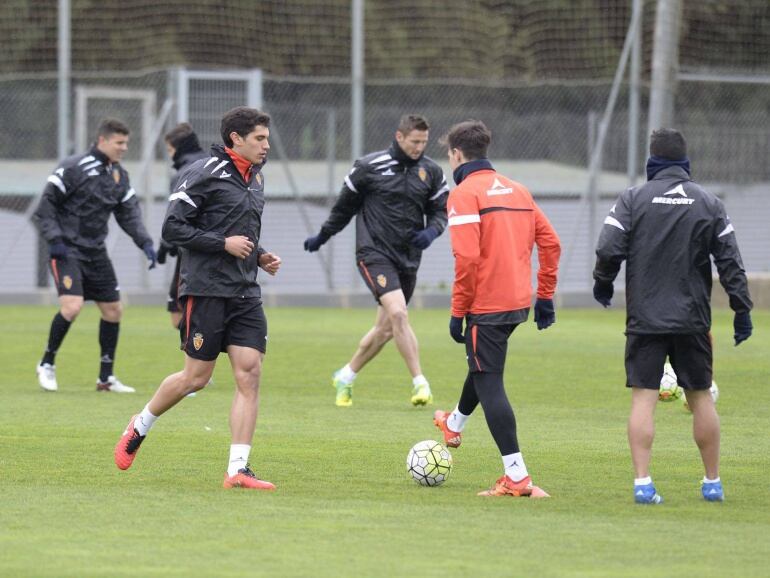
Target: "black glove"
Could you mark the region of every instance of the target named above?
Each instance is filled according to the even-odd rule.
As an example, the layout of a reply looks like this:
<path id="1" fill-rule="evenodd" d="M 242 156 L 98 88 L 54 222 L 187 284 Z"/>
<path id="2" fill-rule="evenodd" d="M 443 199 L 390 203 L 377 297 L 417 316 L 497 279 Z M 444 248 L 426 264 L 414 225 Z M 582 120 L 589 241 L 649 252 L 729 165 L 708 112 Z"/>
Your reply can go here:
<path id="1" fill-rule="evenodd" d="M 735 346 L 737 346 L 741 343 L 749 338 L 752 334 L 753 327 L 749 311 L 743 312 L 736 312 L 734 316 L 734 334 Z"/>
<path id="2" fill-rule="evenodd" d="M 157 255 L 153 247 L 152 243 L 148 243 L 142 248 L 147 258 L 150 263 L 148 269 L 154 269 L 158 261 Z"/>
<path id="3" fill-rule="evenodd" d="M 465 339 L 463 331 L 463 325 L 464 317 L 458 317 L 452 316 L 450 320 L 449 327 L 449 331 L 451 336 L 456 342 L 461 343 L 465 343 Z"/>
<path id="4" fill-rule="evenodd" d="M 157 262 L 162 265 L 166 263 L 167 256 L 175 257 L 178 255 L 178 251 L 177 247 L 166 242 L 161 239 L 157 252 Z"/>
<path id="5" fill-rule="evenodd" d="M 412 234 L 411 241 L 412 245 L 418 249 L 423 250 L 427 249 L 439 234 L 435 227 L 428 227 Z"/>
<path id="6" fill-rule="evenodd" d="M 596 280 L 593 289 L 594 299 L 606 308 L 610 306 L 614 292 L 614 288 L 612 282 Z"/>
<path id="7" fill-rule="evenodd" d="M 537 324 L 538 330 L 543 330 L 555 323 L 555 311 L 553 301 L 552 299 L 543 299 L 537 298 L 534 308 L 534 320 Z"/>
<path id="8" fill-rule="evenodd" d="M 164 265 L 166 261 L 166 258 L 168 254 L 168 251 L 165 245 L 161 242 L 157 251 L 157 260 L 158 264 Z"/>
<path id="9" fill-rule="evenodd" d="M 68 247 L 64 243 L 61 238 L 56 238 L 49 243 L 49 254 L 52 259 L 58 259 L 63 260 L 67 258 L 68 254 Z"/>
<path id="10" fill-rule="evenodd" d="M 319 233 L 318 235 L 307 238 L 304 242 L 304 249 L 309 252 L 314 252 L 319 250 L 322 245 L 328 241 L 329 237 L 323 233 Z"/>

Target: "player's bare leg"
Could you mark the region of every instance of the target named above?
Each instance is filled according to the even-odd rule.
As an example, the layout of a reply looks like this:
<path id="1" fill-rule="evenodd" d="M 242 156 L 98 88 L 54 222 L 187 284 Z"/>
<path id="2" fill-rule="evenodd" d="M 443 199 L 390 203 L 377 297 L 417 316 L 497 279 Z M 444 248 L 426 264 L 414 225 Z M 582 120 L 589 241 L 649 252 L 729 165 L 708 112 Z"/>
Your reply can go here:
<path id="1" fill-rule="evenodd" d="M 687 401 L 693 413 L 693 437 L 700 451 L 705 470 L 705 478 L 714 479 L 719 478 L 720 444 L 720 421 L 709 389 L 700 391 L 687 391 Z"/>
<path id="2" fill-rule="evenodd" d="M 419 358 L 418 341 L 408 321 L 407 304 L 403 293 L 400 289 L 383 294 L 380 298 L 380 302 L 390 322 L 394 342 L 405 362 L 412 378 L 422 374 Z"/>
<path id="3" fill-rule="evenodd" d="M 196 391 L 205 387 L 212 374 L 216 361 L 205 361 L 192 358 L 185 355 L 185 368 L 181 371 L 167 376 L 161 383 L 151 400 L 140 413 L 132 417 L 116 446 L 114 452 L 114 460 L 119 469 L 124 470 L 130 467 L 138 451 L 148 432 L 158 417 L 170 409 L 192 391 Z"/>
<path id="4" fill-rule="evenodd" d="M 170 317 L 171 323 L 174 329 L 178 329 L 180 325 L 182 318 L 182 314 L 181 312 L 177 312 L 176 311 L 170 313 Z"/>
<path id="5" fill-rule="evenodd" d="M 61 315 L 69 322 L 73 322 L 79 314 L 84 304 L 84 297 L 76 295 L 62 295 L 59 297 L 60 311 Z"/>
<path id="6" fill-rule="evenodd" d="M 262 363 L 265 355 L 256 349 L 240 346 L 231 345 L 227 348 L 236 384 L 236 389 L 230 413 L 231 444 L 228 468 L 223 484 L 225 488 L 239 488 L 263 490 L 272 490 L 276 488 L 272 483 L 259 479 L 249 466 L 248 459 L 255 429 L 259 406 L 259 391 Z"/>
<path id="7" fill-rule="evenodd" d="M 409 323 L 406 299 L 401 289 L 384 294 L 380 298 L 380 302 L 389 319 L 393 334 L 393 339 L 411 374 L 413 387 L 411 399 L 411 403 L 417 407 L 431 403 L 433 398 L 429 385 L 422 373 L 420 365 L 418 344 L 417 339 Z"/>
<path id="8" fill-rule="evenodd" d="M 634 387 L 630 389 L 632 394 L 631 409 L 628 422 L 628 438 L 634 470 L 636 478 L 641 478 L 649 476 L 649 467 L 655 430 L 654 419 L 654 414 L 658 398 L 658 391 Z"/>
<path id="9" fill-rule="evenodd" d="M 236 384 L 236 389 L 230 413 L 230 427 L 233 444 L 251 444 L 255 428 L 258 411 L 259 399 L 259 390 L 262 362 L 264 354 L 253 348 L 230 345 L 228 351 Z"/>
<path id="10" fill-rule="evenodd" d="M 631 387 L 632 396 L 631 407 L 628 423 L 628 438 L 635 475 L 634 488 L 634 498 L 637 503 L 644 504 L 657 504 L 663 501 L 657 492 L 651 479 L 649 468 L 655 431 L 654 415 L 658 400 L 659 393 L 657 389 L 645 389 L 637 387 Z"/>
<path id="11" fill-rule="evenodd" d="M 202 389 L 207 385 L 215 367 L 216 360 L 208 361 L 195 359 L 185 354 L 185 365 L 182 371 L 167 376 L 161 383 L 147 406 L 150 412 L 157 417 L 161 415 L 177 404 L 188 394 Z"/>
<path id="12" fill-rule="evenodd" d="M 357 350 L 349 363 L 350 368 L 356 373 L 360 372 L 367 363 L 372 359 L 381 351 L 385 344 L 392 339 L 393 333 L 390 320 L 385 309 L 378 305 L 375 324 L 364 336 L 361 340 Z"/>

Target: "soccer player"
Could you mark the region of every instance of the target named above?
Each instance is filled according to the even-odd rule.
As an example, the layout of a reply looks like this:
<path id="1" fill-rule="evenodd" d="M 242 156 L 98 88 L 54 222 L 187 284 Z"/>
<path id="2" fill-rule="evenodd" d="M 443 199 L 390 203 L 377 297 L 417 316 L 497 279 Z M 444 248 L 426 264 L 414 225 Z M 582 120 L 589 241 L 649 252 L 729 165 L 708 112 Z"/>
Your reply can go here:
<path id="1" fill-rule="evenodd" d="M 127 172 L 119 163 L 128 148 L 130 130 L 120 120 L 108 119 L 99 124 L 95 142 L 88 152 L 64 159 L 49 177 L 33 219 L 49 246 L 49 265 L 58 292 L 60 309 L 52 321 L 47 347 L 37 368 L 38 382 L 45 391 L 58 390 L 55 369 L 55 357 L 72 323 L 81 311 L 85 300 L 94 300 L 101 311 L 99 334 L 101 357 L 96 390 L 130 394 L 135 389 L 122 383 L 112 374 L 122 312 L 118 282 L 104 242 L 107 235 L 109 217 L 114 215 L 119 225 L 144 252 L 150 263 L 149 268 L 153 269 L 157 260 L 152 241 L 143 224 L 139 204 Z"/>
<path id="2" fill-rule="evenodd" d="M 503 378 L 508 340 L 516 327 L 528 318 L 532 298 L 531 265 L 533 246 L 537 245 L 539 263 L 537 297 L 534 308 L 534 320 L 541 331 L 555 323 L 554 295 L 560 254 L 560 241 L 549 221 L 524 186 L 496 172 L 487 157 L 492 134 L 481 121 L 469 120 L 453 126 L 444 138 L 457 187 L 450 192 L 447 204 L 451 245 L 455 260 L 455 277 L 452 292 L 450 335 L 456 342 L 464 344 L 469 368 L 457 406 L 451 413 L 439 410 L 434 413 L 434 423 L 443 432 L 445 443 L 451 447 L 459 447 L 465 423 L 480 402 L 489 428 L 502 456 L 504 473 L 491 489 L 478 493 L 483 496 L 511 496 L 548 497 L 547 493 L 533 484 L 519 447 L 515 417 L 504 388 Z"/>
<path id="3" fill-rule="evenodd" d="M 422 253 L 443 231 L 446 225 L 446 198 L 448 189 L 442 169 L 424 153 L 429 137 L 429 124 L 423 116 L 406 114 L 401 119 L 391 146 L 358 159 L 345 179 L 341 192 L 328 218 L 318 234 L 305 240 L 304 249 L 311 252 L 317 251 L 332 236 L 340 231 L 356 216 L 356 260 L 360 274 L 378 304 L 375 325 L 365 334 L 351 360 L 333 375 L 333 385 L 336 389 L 335 405 L 343 407 L 351 406 L 354 380 L 363 367 L 377 355 L 388 341 L 393 339 L 412 377 L 411 404 L 421 406 L 432 402 L 431 388 L 421 369 L 417 339 L 409 323 L 407 307 L 414 290 Z"/>
<path id="4" fill-rule="evenodd" d="M 622 263 L 626 260 L 626 347 L 625 351 L 626 387 L 631 388 L 631 408 L 628 423 L 628 438 L 635 476 L 634 499 L 639 504 L 655 504 L 663 502 L 651 479 L 649 466 L 654 434 L 654 414 L 665 361 L 668 356 L 693 413 L 693 434 L 705 468 L 701 494 L 708 501 L 723 501 L 723 489 L 719 474 L 720 421 L 709 390 L 712 383 L 712 353 L 710 296 L 712 284 L 711 255 L 734 312 L 735 346 L 749 338 L 752 332 L 750 313 L 752 304 L 734 230 L 721 201 L 692 180 L 685 138 L 674 129 L 663 128 L 652 132 L 646 184 L 622 192 L 606 218 L 596 248 L 594 298 L 605 307 L 610 307 L 614 282 Z"/>
<path id="5" fill-rule="evenodd" d="M 164 138 L 169 156 L 172 160 L 173 168 L 177 171 L 171 181 L 171 193 L 175 192 L 177 183 L 184 181 L 180 178 L 184 169 L 195 161 L 209 156 L 201 147 L 197 136 L 192 127 L 189 123 L 184 122 L 179 124 L 169 131 Z M 180 264 L 181 260 L 177 259 L 169 290 L 167 302 L 167 309 L 170 313 L 172 325 L 175 329 L 179 327 L 182 315 L 178 301 L 178 291 Z M 167 256 L 178 257 L 178 248 L 161 238 L 157 254 L 158 264 L 165 264 Z"/>
<path id="6" fill-rule="evenodd" d="M 228 352 L 236 387 L 230 414 L 231 443 L 229 463 L 223 484 L 225 488 L 272 490 L 274 485 L 257 477 L 248 463 L 258 410 L 260 378 L 267 340 L 267 328 L 257 276 L 258 267 L 275 276 L 281 264 L 280 258 L 262 248 L 259 244 L 265 195 L 262 171 L 269 149 L 269 116 L 255 108 L 237 107 L 226 113 L 220 122 L 224 146 L 213 144 L 210 157 L 193 162 L 171 196 L 162 231 L 163 238 L 181 250 L 180 288 L 179 292 L 183 313 L 180 329 L 181 347 L 185 354 L 184 369 L 164 379 L 152 398 L 140 413 L 131 418 L 114 451 L 115 464 L 122 470 L 128 469 L 154 422 L 188 394 L 201 389 L 208 383 L 220 352 Z"/>

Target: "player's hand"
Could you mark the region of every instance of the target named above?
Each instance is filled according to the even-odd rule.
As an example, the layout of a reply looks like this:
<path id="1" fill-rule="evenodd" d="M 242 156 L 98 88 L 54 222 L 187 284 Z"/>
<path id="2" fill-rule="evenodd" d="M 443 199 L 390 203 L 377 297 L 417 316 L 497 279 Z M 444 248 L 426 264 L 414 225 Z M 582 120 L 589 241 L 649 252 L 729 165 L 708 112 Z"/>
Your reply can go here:
<path id="1" fill-rule="evenodd" d="M 158 258 L 154 248 L 151 242 L 146 244 L 143 248 L 143 250 L 150 264 L 149 263 L 148 269 L 150 270 L 156 267 L 157 261 L 158 263 Z"/>
<path id="2" fill-rule="evenodd" d="M 49 254 L 52 259 L 56 259 L 65 260 L 68 255 L 68 248 L 61 239 L 57 238 L 50 242 L 49 247 Z"/>
<path id="3" fill-rule="evenodd" d="M 613 283 L 597 280 L 596 279 L 593 289 L 594 299 L 606 308 L 610 306 L 614 291 Z"/>
<path id="4" fill-rule="evenodd" d="M 329 237 L 323 233 L 319 233 L 319 234 L 315 236 L 309 237 L 304 241 L 304 249 L 309 252 L 313 252 L 318 251 L 323 244 L 327 241 Z"/>
<path id="5" fill-rule="evenodd" d="M 437 230 L 434 227 L 430 226 L 412 234 L 411 243 L 415 248 L 422 250 L 427 249 L 439 234 Z"/>
<path id="6" fill-rule="evenodd" d="M 259 266 L 269 274 L 274 277 L 281 265 L 282 261 L 280 257 L 268 252 L 264 252 L 259 257 Z"/>
<path id="7" fill-rule="evenodd" d="M 240 235 L 233 236 L 225 238 L 225 250 L 230 254 L 238 258 L 244 259 L 250 255 L 254 248 L 254 244 L 248 237 Z"/>
<path id="8" fill-rule="evenodd" d="M 741 343 L 746 340 L 752 335 L 753 327 L 749 311 L 743 312 L 736 312 L 734 316 L 734 334 L 735 346 L 737 346 Z"/>
<path id="9" fill-rule="evenodd" d="M 451 316 L 449 324 L 449 331 L 452 338 L 458 343 L 465 343 L 465 338 L 463 330 L 463 325 L 464 317 L 459 317 Z"/>
<path id="10" fill-rule="evenodd" d="M 158 264 L 164 265 L 165 264 L 168 253 L 166 246 L 161 242 L 157 251 L 157 260 Z"/>
<path id="11" fill-rule="evenodd" d="M 538 330 L 548 329 L 555 321 L 555 309 L 552 299 L 543 299 L 537 298 L 534 308 L 534 322 L 536 322 Z"/>

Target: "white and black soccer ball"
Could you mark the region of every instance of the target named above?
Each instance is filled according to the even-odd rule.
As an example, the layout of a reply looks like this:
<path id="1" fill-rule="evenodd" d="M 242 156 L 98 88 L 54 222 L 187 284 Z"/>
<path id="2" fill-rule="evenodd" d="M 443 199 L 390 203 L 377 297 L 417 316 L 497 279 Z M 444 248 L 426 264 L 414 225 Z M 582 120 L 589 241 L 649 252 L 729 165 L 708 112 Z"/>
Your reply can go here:
<path id="1" fill-rule="evenodd" d="M 664 370 L 661 380 L 659 390 L 659 401 L 668 402 L 681 398 L 684 390 L 678 385 L 677 377 L 670 363 L 665 363 Z"/>
<path id="2" fill-rule="evenodd" d="M 417 443 L 410 450 L 406 459 L 407 471 L 416 482 L 424 486 L 438 486 L 447 480 L 452 468 L 452 457 L 449 451 L 441 444 L 433 440 L 426 440 Z"/>

